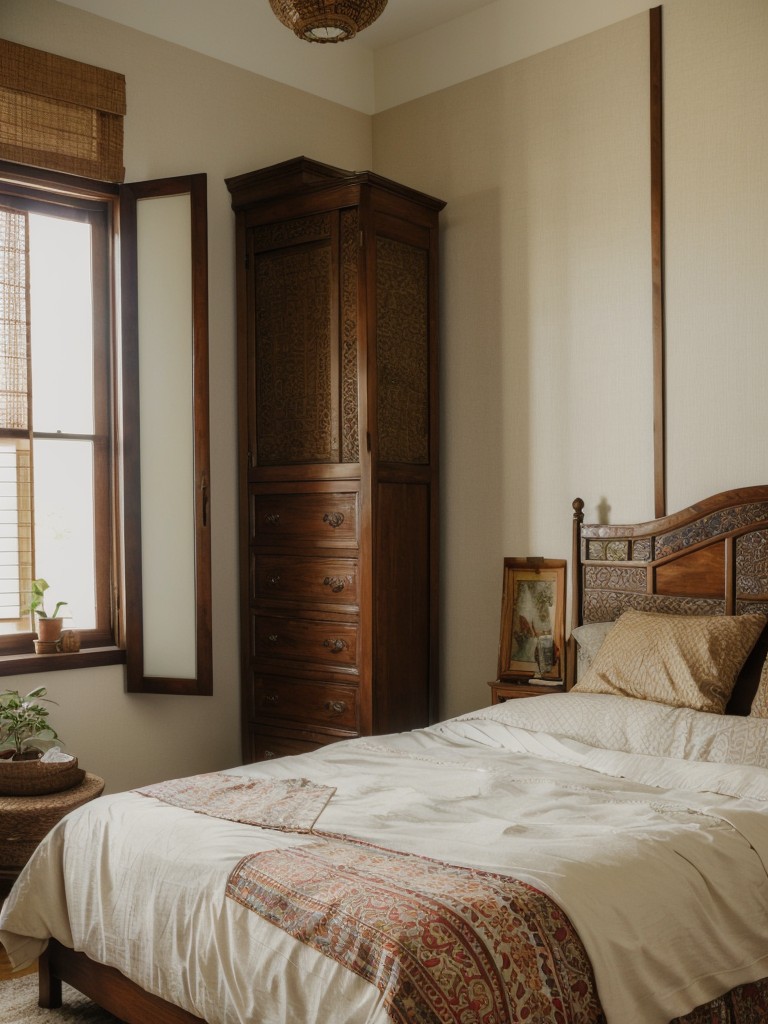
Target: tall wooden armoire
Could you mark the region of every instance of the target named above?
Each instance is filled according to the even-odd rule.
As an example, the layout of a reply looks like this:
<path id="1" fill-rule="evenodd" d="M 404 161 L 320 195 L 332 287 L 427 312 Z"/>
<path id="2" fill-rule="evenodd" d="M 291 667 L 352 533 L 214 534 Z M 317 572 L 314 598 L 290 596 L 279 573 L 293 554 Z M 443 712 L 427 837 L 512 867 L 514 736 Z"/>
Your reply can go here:
<path id="1" fill-rule="evenodd" d="M 341 738 L 412 729 L 434 721 L 437 707 L 438 634 L 438 431 L 437 310 L 438 215 L 444 203 L 369 172 L 349 173 L 302 157 L 228 180 L 237 227 L 240 531 L 244 759 L 250 761 L 305 751 Z"/>

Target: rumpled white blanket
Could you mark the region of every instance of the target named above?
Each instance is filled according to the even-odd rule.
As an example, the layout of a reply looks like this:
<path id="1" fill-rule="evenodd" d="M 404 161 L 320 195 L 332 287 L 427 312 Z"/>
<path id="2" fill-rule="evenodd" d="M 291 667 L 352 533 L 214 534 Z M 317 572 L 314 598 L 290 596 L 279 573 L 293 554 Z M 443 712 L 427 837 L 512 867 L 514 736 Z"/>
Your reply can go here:
<path id="1" fill-rule="evenodd" d="M 664 1024 L 735 986 L 768 976 L 768 771 L 768 723 L 708 715 L 619 697 L 571 693 L 509 702 L 422 730 L 337 744 L 316 752 L 232 770 L 247 777 L 305 778 L 337 789 L 315 825 L 318 831 L 355 836 L 387 847 L 514 875 L 550 894 L 570 916 L 588 950 L 609 1024 Z M 0 917 L 0 940 L 18 967 L 36 957 L 50 936 L 120 970 L 142 986 L 214 1024 L 284 1023 L 387 1024 L 378 989 L 223 896 L 226 877 L 243 855 L 316 840 L 312 835 L 293 835 L 211 818 L 130 793 L 101 798 L 73 812 L 54 829 L 24 870 Z"/>

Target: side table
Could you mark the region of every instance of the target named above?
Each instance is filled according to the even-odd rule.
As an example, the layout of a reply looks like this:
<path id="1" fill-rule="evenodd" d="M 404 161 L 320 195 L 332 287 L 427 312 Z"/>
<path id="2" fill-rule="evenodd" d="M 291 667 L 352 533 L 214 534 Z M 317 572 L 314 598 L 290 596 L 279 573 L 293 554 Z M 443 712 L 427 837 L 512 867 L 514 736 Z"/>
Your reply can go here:
<path id="1" fill-rule="evenodd" d="M 0 879 L 14 881 L 39 843 L 53 826 L 70 811 L 99 796 L 103 791 L 105 783 L 102 778 L 86 772 L 83 782 L 69 789 L 51 794 L 28 796 L 0 796 Z"/>
<path id="2" fill-rule="evenodd" d="M 529 682 L 511 682 L 507 680 L 502 681 L 497 679 L 488 683 L 492 691 L 492 704 L 502 703 L 508 700 L 513 699 L 565 691 L 565 686 L 561 684 L 555 685 L 546 685 Z"/>

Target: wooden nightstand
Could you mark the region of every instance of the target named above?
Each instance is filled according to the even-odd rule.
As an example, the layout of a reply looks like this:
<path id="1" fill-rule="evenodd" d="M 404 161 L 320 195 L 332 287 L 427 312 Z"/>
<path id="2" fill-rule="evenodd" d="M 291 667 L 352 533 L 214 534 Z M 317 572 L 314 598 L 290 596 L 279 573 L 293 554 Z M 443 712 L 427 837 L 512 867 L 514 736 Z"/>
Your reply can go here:
<path id="1" fill-rule="evenodd" d="M 495 680 L 488 683 L 492 690 L 492 704 L 501 703 L 512 699 L 549 694 L 557 692 L 565 692 L 565 684 L 551 685 L 544 685 L 525 681 L 516 682 Z"/>

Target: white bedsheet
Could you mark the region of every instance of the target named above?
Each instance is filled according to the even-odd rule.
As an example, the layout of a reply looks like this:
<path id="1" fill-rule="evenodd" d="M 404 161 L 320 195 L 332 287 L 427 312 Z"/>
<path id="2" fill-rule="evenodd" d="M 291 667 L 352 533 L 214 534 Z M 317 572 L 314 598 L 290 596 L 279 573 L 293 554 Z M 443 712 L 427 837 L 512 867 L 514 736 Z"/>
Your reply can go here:
<path id="1" fill-rule="evenodd" d="M 239 768 L 233 774 L 306 779 L 337 788 L 318 821 L 317 830 L 364 838 L 379 845 L 517 876 L 550 894 L 570 916 L 588 950 L 609 1024 L 663 1024 L 739 984 L 768 976 L 768 769 L 750 764 L 768 753 L 768 727 L 606 695 L 556 694 L 500 705 L 423 730 L 332 745 L 318 752 Z M 131 793 L 102 797 L 72 813 L 51 832 L 21 875 L 0 917 L 0 939 L 17 967 L 37 956 L 50 936 L 120 970 L 142 986 L 214 1024 L 388 1024 L 378 989 L 223 896 L 226 877 L 241 857 L 260 850 L 315 841 L 311 836 L 270 831 L 200 815 Z"/>

